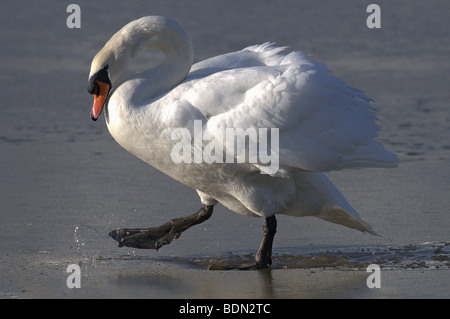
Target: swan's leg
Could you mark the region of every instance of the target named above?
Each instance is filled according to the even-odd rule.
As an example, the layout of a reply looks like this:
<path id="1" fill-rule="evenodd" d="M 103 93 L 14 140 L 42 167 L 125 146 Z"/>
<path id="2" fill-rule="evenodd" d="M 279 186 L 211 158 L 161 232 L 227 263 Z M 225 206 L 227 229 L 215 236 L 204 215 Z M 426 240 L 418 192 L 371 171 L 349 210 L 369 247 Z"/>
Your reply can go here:
<path id="1" fill-rule="evenodd" d="M 261 241 L 260 247 L 255 257 L 255 264 L 243 265 L 237 268 L 239 269 L 244 270 L 262 269 L 267 267 L 272 264 L 272 247 L 273 241 L 276 231 L 277 225 L 277 221 L 275 215 L 264 218 L 263 229 L 264 233 L 262 243 Z"/>
<path id="2" fill-rule="evenodd" d="M 174 238 L 178 239 L 182 232 L 195 225 L 203 222 L 210 218 L 213 211 L 213 206 L 210 206 L 203 204 L 200 210 L 195 214 L 182 218 L 171 219 L 169 222 L 159 227 L 139 229 L 120 229 L 112 231 L 108 234 L 114 239 L 119 242 L 119 247 L 125 246 L 137 248 L 150 249 L 155 249 L 157 250 L 164 245 L 170 244 Z"/>
<path id="3" fill-rule="evenodd" d="M 264 236 L 259 249 L 255 257 L 256 263 L 261 265 L 265 267 L 272 264 L 272 250 L 273 240 L 276 232 L 277 226 L 277 221 L 275 215 L 265 218 L 263 225 Z"/>
<path id="4" fill-rule="evenodd" d="M 272 248 L 273 240 L 276 232 L 277 224 L 275 215 L 264 218 L 263 227 L 264 235 L 258 251 L 255 257 L 255 263 L 248 264 L 244 264 L 239 266 L 227 266 L 212 264 L 207 268 L 210 270 L 232 270 L 236 269 L 241 270 L 255 270 L 267 268 L 268 266 L 272 264 Z"/>

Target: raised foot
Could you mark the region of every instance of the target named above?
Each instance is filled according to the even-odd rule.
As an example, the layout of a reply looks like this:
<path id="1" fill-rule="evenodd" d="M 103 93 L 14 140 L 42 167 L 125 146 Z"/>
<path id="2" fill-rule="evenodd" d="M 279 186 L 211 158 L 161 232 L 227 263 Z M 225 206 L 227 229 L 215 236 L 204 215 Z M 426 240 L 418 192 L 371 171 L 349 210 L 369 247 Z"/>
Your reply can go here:
<path id="1" fill-rule="evenodd" d="M 213 210 L 213 206 L 203 205 L 201 209 L 195 214 L 182 218 L 173 219 L 164 225 L 158 227 L 138 229 L 119 229 L 111 231 L 109 234 L 112 238 L 119 242 L 119 247 L 124 246 L 145 249 L 155 249 L 157 250 L 163 246 L 171 243 L 175 237 L 176 240 L 180 237 L 182 232 L 195 225 L 206 221 L 211 215 Z"/>
<path id="2" fill-rule="evenodd" d="M 164 245 L 169 244 L 173 241 L 174 238 L 178 238 L 181 234 L 181 231 L 179 232 L 176 231 L 171 222 L 169 222 L 159 227 L 140 229 L 119 229 L 111 231 L 109 234 L 112 238 L 119 242 L 119 247 L 125 246 L 130 247 L 145 249 L 155 249 L 157 250 Z"/>

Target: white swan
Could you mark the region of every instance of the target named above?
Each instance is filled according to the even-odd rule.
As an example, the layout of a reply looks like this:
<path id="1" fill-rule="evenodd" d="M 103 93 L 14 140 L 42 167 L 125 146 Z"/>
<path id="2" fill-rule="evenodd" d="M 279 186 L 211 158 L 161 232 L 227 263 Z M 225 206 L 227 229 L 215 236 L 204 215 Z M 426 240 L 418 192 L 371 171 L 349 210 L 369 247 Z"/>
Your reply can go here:
<path id="1" fill-rule="evenodd" d="M 214 205 L 219 202 L 233 211 L 244 215 L 264 217 L 264 238 L 256 257 L 255 267 L 264 267 L 271 263 L 272 240 L 276 230 L 276 214 L 299 216 L 313 216 L 365 232 L 373 233 L 371 227 L 361 219 L 323 172 L 354 167 L 397 167 L 397 158 L 375 140 L 378 129 L 368 98 L 359 90 L 349 86 L 331 75 L 326 67 L 299 52 L 285 53 L 285 49 L 270 43 L 251 46 L 239 51 L 214 57 L 193 65 L 193 47 L 189 36 L 179 24 L 164 17 L 149 16 L 130 22 L 115 34 L 96 55 L 91 66 L 88 91 L 95 96 L 91 116 L 96 121 L 104 107 L 109 131 L 119 144 L 139 158 L 180 182 L 196 189 L 203 206 L 195 215 L 173 220 L 163 226 L 145 229 L 120 229 L 110 233 L 122 245 L 143 248 L 158 248 L 178 237 L 184 230 L 209 218 Z M 262 162 L 228 163 L 197 161 L 174 163 L 173 155 L 174 146 L 181 141 L 174 138 L 174 131 L 181 128 L 193 133 L 199 122 L 204 135 L 222 145 L 225 154 L 235 154 L 226 145 L 223 136 L 227 128 L 243 129 L 278 128 L 278 149 L 271 148 L 278 160 L 278 170 L 267 175 L 266 166 Z M 164 53 L 165 59 L 161 65 L 125 79 L 120 78 L 132 58 L 145 49 L 157 49 Z M 198 142 L 193 141 L 192 153 L 199 147 Z M 200 147 L 205 147 L 206 139 L 201 141 Z"/>

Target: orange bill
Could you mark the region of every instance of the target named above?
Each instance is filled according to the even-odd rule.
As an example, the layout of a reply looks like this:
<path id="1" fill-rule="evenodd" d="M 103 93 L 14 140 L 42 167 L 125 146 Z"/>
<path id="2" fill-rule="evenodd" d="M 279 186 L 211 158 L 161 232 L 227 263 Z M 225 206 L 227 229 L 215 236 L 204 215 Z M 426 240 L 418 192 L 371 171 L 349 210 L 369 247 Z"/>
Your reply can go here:
<path id="1" fill-rule="evenodd" d="M 99 95 L 95 94 L 94 95 L 94 100 L 93 107 L 91 113 L 91 117 L 94 121 L 97 120 L 100 115 L 110 89 L 110 85 L 105 83 L 101 81 L 96 82 L 100 89 L 100 91 Z"/>

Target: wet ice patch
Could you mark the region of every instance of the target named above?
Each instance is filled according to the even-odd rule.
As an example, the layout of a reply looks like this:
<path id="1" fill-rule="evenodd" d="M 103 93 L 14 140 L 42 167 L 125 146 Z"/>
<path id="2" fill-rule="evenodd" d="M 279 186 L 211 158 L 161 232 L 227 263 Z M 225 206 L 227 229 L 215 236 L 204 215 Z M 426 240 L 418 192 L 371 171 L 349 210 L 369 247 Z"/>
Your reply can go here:
<path id="1" fill-rule="evenodd" d="M 347 270 L 365 270 L 370 264 L 377 264 L 384 270 L 419 269 L 450 269 L 450 241 L 448 242 L 427 242 L 420 244 L 397 246 L 348 247 L 333 249 L 319 249 L 307 252 L 296 253 L 291 251 L 286 253 L 282 252 L 275 253 L 272 257 L 272 269 L 324 269 Z M 245 253 L 241 254 L 233 253 L 228 253 L 218 257 L 204 257 L 182 258 L 173 257 L 164 261 L 194 267 L 196 267 L 215 270 L 232 269 L 244 264 L 248 264 L 254 262 L 254 253 Z"/>

